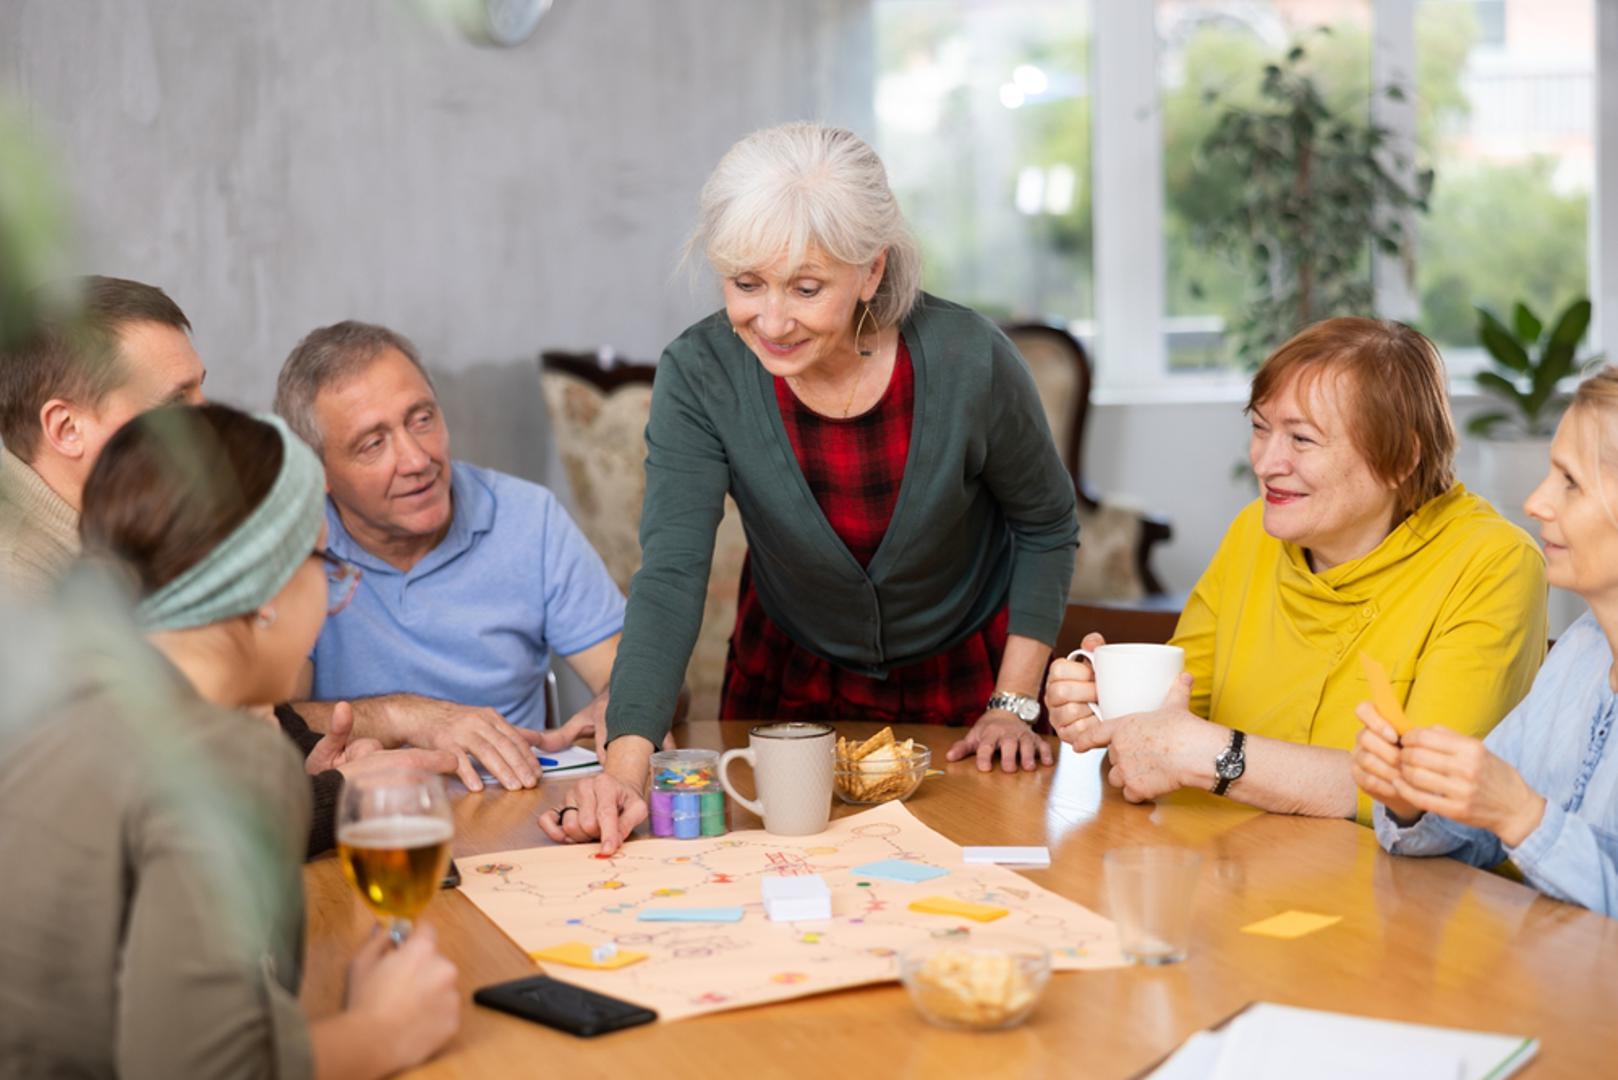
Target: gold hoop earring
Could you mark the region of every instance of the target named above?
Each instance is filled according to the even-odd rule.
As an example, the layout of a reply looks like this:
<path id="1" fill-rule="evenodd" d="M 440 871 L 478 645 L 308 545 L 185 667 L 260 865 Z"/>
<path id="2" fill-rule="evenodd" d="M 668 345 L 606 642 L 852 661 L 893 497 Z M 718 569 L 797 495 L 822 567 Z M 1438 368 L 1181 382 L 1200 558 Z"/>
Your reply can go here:
<path id="1" fill-rule="evenodd" d="M 865 302 L 861 317 L 856 326 L 856 350 L 861 357 L 870 358 L 873 354 L 873 350 L 859 348 L 859 342 L 866 319 L 872 317 L 870 303 Z"/>

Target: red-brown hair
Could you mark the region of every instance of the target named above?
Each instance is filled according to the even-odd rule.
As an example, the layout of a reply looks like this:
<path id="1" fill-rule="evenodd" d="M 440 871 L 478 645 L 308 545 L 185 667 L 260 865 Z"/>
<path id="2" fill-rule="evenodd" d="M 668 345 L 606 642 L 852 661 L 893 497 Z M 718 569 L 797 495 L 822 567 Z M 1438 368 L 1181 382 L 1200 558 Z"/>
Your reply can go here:
<path id="1" fill-rule="evenodd" d="M 1254 376 L 1247 410 L 1257 410 L 1283 388 L 1292 385 L 1304 410 L 1323 378 L 1339 379 L 1348 392 L 1341 408 L 1353 443 L 1376 477 L 1396 486 L 1396 504 L 1401 519 L 1453 486 L 1456 437 L 1448 400 L 1444 368 L 1437 348 L 1425 335 L 1402 323 L 1355 317 L 1342 317 L 1323 320 L 1300 332 L 1273 352 Z"/>

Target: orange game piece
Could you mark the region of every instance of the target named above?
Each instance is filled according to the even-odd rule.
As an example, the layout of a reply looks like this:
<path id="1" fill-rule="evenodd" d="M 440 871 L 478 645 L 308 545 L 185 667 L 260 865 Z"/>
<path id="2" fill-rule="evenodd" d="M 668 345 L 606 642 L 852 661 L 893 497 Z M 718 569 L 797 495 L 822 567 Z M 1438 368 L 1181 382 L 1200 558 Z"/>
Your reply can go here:
<path id="1" fill-rule="evenodd" d="M 1385 668 L 1368 654 L 1362 653 L 1361 660 L 1368 684 L 1371 701 L 1377 711 L 1401 736 L 1409 730 L 1411 725 L 1393 690 Z"/>

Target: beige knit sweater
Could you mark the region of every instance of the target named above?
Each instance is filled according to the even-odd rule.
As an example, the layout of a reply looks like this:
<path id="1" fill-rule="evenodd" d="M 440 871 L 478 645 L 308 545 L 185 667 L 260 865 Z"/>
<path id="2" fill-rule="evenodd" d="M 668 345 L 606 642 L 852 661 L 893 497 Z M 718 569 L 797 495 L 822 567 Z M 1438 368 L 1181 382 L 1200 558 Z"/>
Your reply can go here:
<path id="1" fill-rule="evenodd" d="M 0 446 L 0 589 L 34 595 L 50 589 L 80 552 L 77 512 L 42 480 L 32 468 L 8 450 Z"/>

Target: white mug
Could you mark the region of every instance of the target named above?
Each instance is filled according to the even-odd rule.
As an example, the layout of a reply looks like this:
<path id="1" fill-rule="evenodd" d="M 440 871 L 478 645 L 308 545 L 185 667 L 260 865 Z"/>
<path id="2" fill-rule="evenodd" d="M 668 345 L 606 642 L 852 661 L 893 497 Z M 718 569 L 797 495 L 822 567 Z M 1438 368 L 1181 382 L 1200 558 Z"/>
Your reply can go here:
<path id="1" fill-rule="evenodd" d="M 1163 704 L 1184 667 L 1184 651 L 1181 647 L 1156 644 L 1108 644 L 1093 650 L 1078 649 L 1068 655 L 1069 660 L 1089 662 L 1094 672 L 1100 702 L 1091 706 L 1098 719 L 1104 720 L 1157 709 Z"/>
<path id="2" fill-rule="evenodd" d="M 811 835 L 824 831 L 828 825 L 833 787 L 834 728 L 820 723 L 782 722 L 751 728 L 748 748 L 727 750 L 719 759 L 719 781 L 732 799 L 763 819 L 766 832 L 789 836 Z M 728 780 L 729 763 L 740 757 L 753 766 L 758 799 L 744 798 Z"/>

